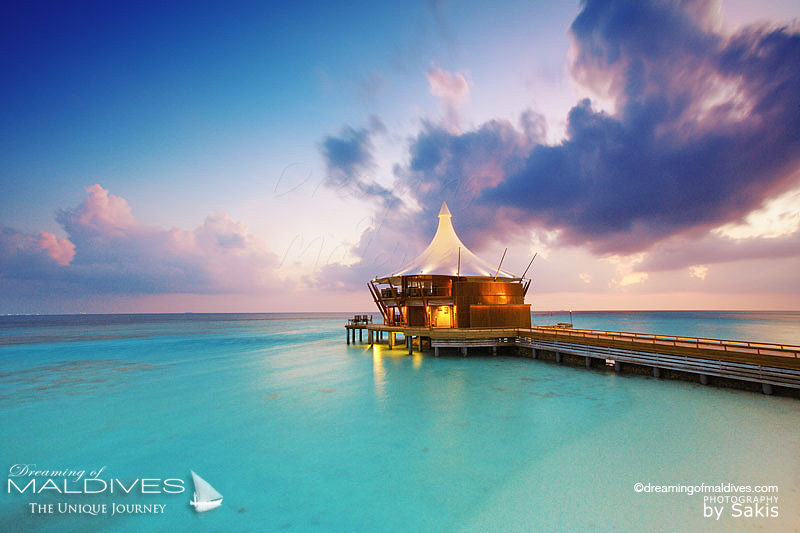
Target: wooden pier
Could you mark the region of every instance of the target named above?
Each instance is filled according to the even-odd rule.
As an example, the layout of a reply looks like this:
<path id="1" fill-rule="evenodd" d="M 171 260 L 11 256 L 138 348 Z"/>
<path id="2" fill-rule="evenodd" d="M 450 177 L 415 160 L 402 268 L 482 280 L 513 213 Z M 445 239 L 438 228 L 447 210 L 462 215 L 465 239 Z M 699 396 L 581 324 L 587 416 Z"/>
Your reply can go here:
<path id="1" fill-rule="evenodd" d="M 345 326 L 348 344 L 355 343 L 356 330 L 359 334 L 359 342 L 364 342 L 364 331 L 369 345 L 386 342 L 390 347 L 396 346 L 400 334 L 410 355 L 415 347 L 422 352 L 424 343 L 439 357 L 441 349 L 450 349 L 466 357 L 471 348 L 490 348 L 495 355 L 500 347 L 513 347 L 536 359 L 542 352 L 555 355 L 556 363 L 561 363 L 565 355 L 581 358 L 588 369 L 594 366 L 613 366 L 615 371 L 622 371 L 624 365 L 651 369 L 653 376 L 660 377 L 664 371 L 675 371 L 698 376 L 699 383 L 708 384 L 710 376 L 760 384 L 763 392 L 771 395 L 773 386 L 800 389 L 800 346 L 688 337 L 550 327 L 483 329 L 411 327 L 393 326 L 352 320 Z"/>

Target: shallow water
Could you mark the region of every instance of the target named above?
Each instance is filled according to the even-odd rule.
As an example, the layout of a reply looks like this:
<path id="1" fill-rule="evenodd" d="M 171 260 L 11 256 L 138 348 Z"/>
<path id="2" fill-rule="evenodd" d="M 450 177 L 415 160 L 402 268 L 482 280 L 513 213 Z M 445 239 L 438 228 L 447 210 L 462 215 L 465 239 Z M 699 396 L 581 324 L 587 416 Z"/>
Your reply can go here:
<path id="1" fill-rule="evenodd" d="M 138 478 L 182 478 L 189 489 L 184 494 L 129 495 L 7 494 L 0 498 L 1 530 L 246 531 L 279 530 L 611 530 L 733 528 L 790 530 L 800 524 L 800 401 L 787 398 L 567 367 L 508 356 L 434 357 L 344 343 L 344 315 L 154 315 L 119 317 L 0 317 L 0 407 L 3 468 L 30 462 L 43 469 L 106 469 L 101 477 L 132 481 Z M 769 341 L 799 344 L 800 314 L 686 315 L 643 313 L 575 314 L 574 326 Z M 729 505 L 719 523 L 703 516 L 703 495 L 635 493 L 634 483 L 778 485 L 778 518 L 731 518 Z M 31 514 L 28 503 L 165 503 L 165 514 L 113 515 Z M 201 515 L 190 510 L 191 468 L 224 495 L 222 508 Z M 562 321 L 562 316 L 533 316 L 536 323 Z"/>

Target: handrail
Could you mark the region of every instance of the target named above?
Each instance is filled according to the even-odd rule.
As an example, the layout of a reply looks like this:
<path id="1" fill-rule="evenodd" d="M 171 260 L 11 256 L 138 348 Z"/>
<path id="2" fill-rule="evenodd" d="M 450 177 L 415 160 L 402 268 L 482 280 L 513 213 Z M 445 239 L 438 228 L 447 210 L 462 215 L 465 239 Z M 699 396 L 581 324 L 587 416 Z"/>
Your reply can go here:
<path id="1" fill-rule="evenodd" d="M 367 315 L 357 315 L 352 318 L 347 319 L 347 325 L 373 325 L 373 318 L 371 314 Z"/>
<path id="2" fill-rule="evenodd" d="M 380 296 L 381 300 L 406 298 L 407 299 L 414 298 L 437 297 L 452 297 L 452 290 L 448 287 L 436 287 L 428 288 L 410 287 L 403 291 L 399 291 L 393 288 L 388 288 L 380 289 Z"/>
<path id="3" fill-rule="evenodd" d="M 753 350 L 756 354 L 781 357 L 785 355 L 777 355 L 773 352 L 781 352 L 787 356 L 800 359 L 800 346 L 786 344 L 768 343 L 667 335 L 601 330 L 596 330 L 565 328 L 559 328 L 552 326 L 533 326 L 529 328 L 488 326 L 479 328 L 469 328 L 464 331 L 465 335 L 481 331 L 494 332 L 515 332 L 516 336 L 524 337 L 526 333 L 533 333 L 546 334 L 566 337 L 593 338 L 598 339 L 605 337 L 612 341 L 624 341 L 634 343 L 648 343 L 680 347 L 720 349 L 722 351 L 741 352 L 741 349 Z M 443 332 L 449 329 L 457 330 L 459 328 L 434 328 L 427 326 L 416 326 L 373 324 L 377 328 L 384 327 L 401 330 L 410 329 L 418 330 L 439 331 Z"/>
<path id="4" fill-rule="evenodd" d="M 784 344 L 768 343 L 692 337 L 614 331 L 558 328 L 550 326 L 533 326 L 529 331 L 539 331 L 543 333 L 586 338 L 598 338 L 602 336 L 611 337 L 611 340 L 629 340 L 633 342 L 643 342 L 650 341 L 654 344 L 664 344 L 676 346 L 683 344 L 694 344 L 696 348 L 718 346 L 727 352 L 729 348 L 748 348 L 761 355 L 761 350 L 779 351 L 793 354 L 795 358 L 800 357 L 800 346 Z"/>

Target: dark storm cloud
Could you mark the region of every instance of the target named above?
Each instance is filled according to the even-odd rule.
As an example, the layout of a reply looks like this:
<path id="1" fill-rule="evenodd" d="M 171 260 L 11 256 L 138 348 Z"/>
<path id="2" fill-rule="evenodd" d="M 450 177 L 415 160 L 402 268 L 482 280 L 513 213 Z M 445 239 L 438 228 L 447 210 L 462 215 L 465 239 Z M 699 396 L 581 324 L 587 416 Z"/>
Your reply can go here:
<path id="1" fill-rule="evenodd" d="M 338 265 L 337 279 L 359 283 L 368 275 L 386 274 L 399 268 L 409 250 L 395 250 L 396 242 L 416 243 L 408 249 L 419 251 L 433 234 L 442 199 L 448 202 L 458 234 L 477 252 L 499 236 L 505 242 L 524 239 L 533 228 L 551 245 L 581 245 L 598 254 L 623 254 L 652 250 L 641 270 L 670 270 L 698 264 L 796 256 L 796 236 L 777 239 L 726 239 L 707 232 L 728 222 L 738 222 L 765 202 L 800 183 L 800 107 L 797 96 L 800 85 L 800 34 L 786 27 L 750 27 L 730 36 L 716 32 L 714 6 L 705 2 L 586 1 L 570 29 L 573 41 L 572 78 L 612 104 L 606 113 L 586 98 L 569 110 L 565 140 L 555 145 L 546 144 L 545 118 L 528 110 L 516 124 L 496 118 L 462 132 L 427 120 L 410 140 L 407 160 L 395 166 L 394 197 L 410 200 L 394 209 L 380 208 L 376 221 L 352 249 L 361 260 L 348 267 Z M 374 165 L 370 129 L 344 128 L 338 136 L 326 138 L 322 148 L 334 185 L 354 187 L 364 194 L 373 194 L 357 179 Z"/>
<path id="2" fill-rule="evenodd" d="M 544 136 L 544 118 L 532 112 L 525 112 L 521 117 L 519 129 L 506 120 L 492 120 L 471 131 L 456 134 L 441 126 L 426 122 L 418 135 L 410 142 L 410 162 L 408 167 L 397 167 L 395 172 L 399 185 L 411 193 L 423 209 L 423 214 L 415 217 L 415 222 L 430 225 L 425 228 L 427 234 L 435 228 L 437 214 L 444 199 L 458 222 L 458 231 L 470 235 L 474 243 L 495 229 L 486 224 L 487 220 L 498 222 L 502 217 L 502 212 L 480 200 L 481 192 L 497 185 L 508 175 L 520 171 L 528 153 Z"/>
<path id="3" fill-rule="evenodd" d="M 344 126 L 338 136 L 326 136 L 323 142 L 323 152 L 329 170 L 347 177 L 362 172 L 373 164 L 371 149 L 370 134 L 368 130 L 364 128 L 356 130 L 349 126 Z"/>
<path id="4" fill-rule="evenodd" d="M 372 139 L 376 135 L 384 134 L 386 130 L 385 125 L 375 116 L 370 118 L 368 127 L 356 129 L 350 126 L 344 126 L 337 135 L 325 136 L 321 144 L 321 150 L 326 167 L 327 173 L 325 185 L 339 191 L 343 194 L 351 194 L 360 197 L 378 197 L 388 204 L 394 203 L 396 199 L 392 191 L 374 181 L 376 167 L 373 154 L 374 146 Z"/>
<path id="5" fill-rule="evenodd" d="M 476 224 L 466 229 L 466 238 L 482 239 L 481 226 L 509 231 L 538 227 L 561 230 L 562 243 L 588 245 L 597 253 L 628 253 L 642 250 L 671 235 L 704 231 L 727 222 L 736 221 L 771 197 L 797 184 L 800 164 L 800 107 L 797 96 L 800 85 L 800 35 L 787 28 L 750 27 L 730 37 L 713 31 L 709 4 L 698 2 L 587 1 L 571 27 L 575 47 L 573 77 L 614 101 L 614 113 L 600 112 L 586 99 L 569 111 L 567 137 L 558 145 L 530 144 L 528 135 L 495 120 L 463 134 L 451 134 L 428 126 L 411 142 L 409 167 L 401 172 L 405 179 L 418 180 L 423 203 L 431 212 L 438 208 L 430 192 L 439 192 L 455 180 L 472 185 L 470 201 Z"/>

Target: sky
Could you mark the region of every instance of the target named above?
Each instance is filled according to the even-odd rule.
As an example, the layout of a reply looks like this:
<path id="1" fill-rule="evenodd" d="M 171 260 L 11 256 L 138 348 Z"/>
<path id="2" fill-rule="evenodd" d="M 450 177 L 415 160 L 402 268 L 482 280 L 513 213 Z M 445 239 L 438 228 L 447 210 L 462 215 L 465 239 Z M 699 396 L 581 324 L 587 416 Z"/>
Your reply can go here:
<path id="1" fill-rule="evenodd" d="M 536 252 L 528 300 L 534 310 L 689 309 L 799 310 L 800 298 L 800 5 L 795 1 L 714 1 L 430 2 L 324 4 L 248 2 L 27 2 L 6 6 L 0 24 L 0 268 L 0 313 L 369 311 L 373 306 L 366 281 L 398 270 L 426 247 L 434 233 L 441 201 L 449 203 L 456 232 L 473 251 L 493 264 L 509 249 L 502 267 L 519 275 Z"/>

